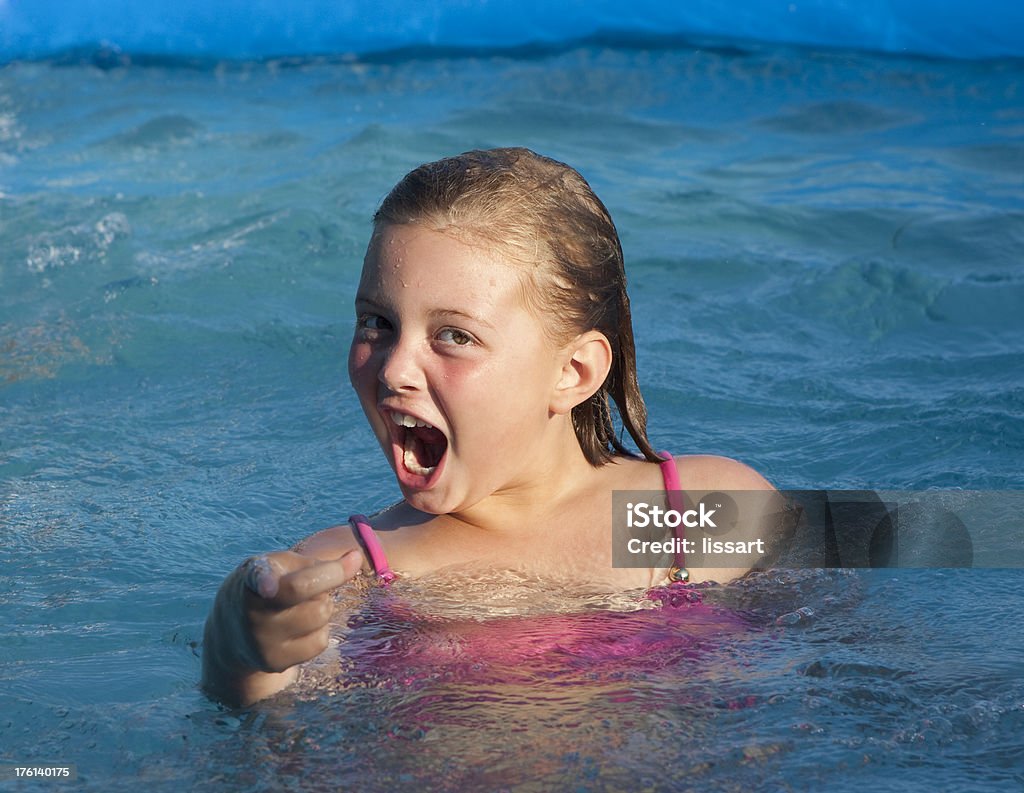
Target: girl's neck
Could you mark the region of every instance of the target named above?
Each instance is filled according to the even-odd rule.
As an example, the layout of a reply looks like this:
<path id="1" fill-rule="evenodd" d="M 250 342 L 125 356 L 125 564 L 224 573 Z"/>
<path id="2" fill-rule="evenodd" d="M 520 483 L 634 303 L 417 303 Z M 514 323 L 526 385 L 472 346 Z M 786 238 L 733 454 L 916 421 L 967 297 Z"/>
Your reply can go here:
<path id="1" fill-rule="evenodd" d="M 466 527 L 498 535 L 507 534 L 521 540 L 532 531 L 549 535 L 565 522 L 567 511 L 591 490 L 600 476 L 601 470 L 591 465 L 584 456 L 570 424 L 566 421 L 562 431 L 538 448 L 532 459 L 526 462 L 519 473 L 505 486 L 465 510 L 450 514 L 450 518 Z"/>

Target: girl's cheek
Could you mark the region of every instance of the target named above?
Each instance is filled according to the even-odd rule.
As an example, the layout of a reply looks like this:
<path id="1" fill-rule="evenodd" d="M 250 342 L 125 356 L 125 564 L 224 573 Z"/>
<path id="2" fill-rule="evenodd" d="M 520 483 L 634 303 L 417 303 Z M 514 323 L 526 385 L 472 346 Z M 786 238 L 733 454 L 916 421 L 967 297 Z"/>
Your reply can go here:
<path id="1" fill-rule="evenodd" d="M 481 355 L 464 355 L 440 358 L 435 370 L 447 380 L 452 381 L 458 381 L 469 385 L 478 381 L 485 383 L 493 381 L 496 375 L 502 374 L 502 367 L 492 361 L 486 360 Z"/>
<path id="2" fill-rule="evenodd" d="M 459 361 L 436 367 L 432 378 L 435 386 L 441 389 L 444 394 L 450 397 L 458 397 L 461 403 L 470 405 L 480 401 L 489 402 L 495 387 L 495 378 L 469 362 Z"/>
<path id="3" fill-rule="evenodd" d="M 357 386 L 368 377 L 372 377 L 372 372 L 369 372 L 372 354 L 372 350 L 369 344 L 357 342 L 353 342 L 350 348 L 348 362 L 348 369 L 350 380 L 353 386 Z"/>

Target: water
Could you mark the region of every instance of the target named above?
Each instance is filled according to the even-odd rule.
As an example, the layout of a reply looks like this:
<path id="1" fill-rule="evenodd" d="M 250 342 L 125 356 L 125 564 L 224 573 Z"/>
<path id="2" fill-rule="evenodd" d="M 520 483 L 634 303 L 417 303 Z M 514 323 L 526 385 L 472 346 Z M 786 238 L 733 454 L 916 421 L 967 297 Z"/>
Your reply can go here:
<path id="1" fill-rule="evenodd" d="M 301 690 L 239 713 L 220 710 L 196 691 L 203 620 L 222 577 L 248 553 L 288 546 L 312 531 L 388 503 L 398 493 L 344 377 L 353 292 L 373 208 L 395 180 L 417 163 L 477 146 L 526 145 L 579 167 L 609 206 L 623 234 L 652 439 L 663 449 L 728 454 L 750 462 L 780 487 L 1020 489 L 1024 425 L 1022 297 L 1024 114 L 1021 61 L 953 62 L 773 48 L 650 47 L 564 47 L 528 55 L 134 64 L 64 60 L 9 64 L 0 71 L 0 595 L 0 761 L 76 763 L 84 789 L 276 789 L 289 780 L 311 789 L 420 783 L 432 789 L 666 789 L 690 782 L 714 789 L 1020 789 L 1024 743 L 1024 641 L 1015 626 L 1024 607 L 1020 570 L 910 571 L 770 578 L 712 593 L 704 604 L 657 609 L 638 592 L 610 602 L 568 592 L 554 599 L 544 582 L 504 582 L 505 603 L 462 612 L 451 581 L 407 587 L 394 596 L 420 607 L 396 611 L 373 599 L 339 603 L 338 653 L 310 671 Z M 534 656 L 493 654 L 471 637 L 520 630 Z M 538 643 L 551 616 L 578 611 L 579 644 Z M 588 651 L 614 633 L 622 653 Z"/>

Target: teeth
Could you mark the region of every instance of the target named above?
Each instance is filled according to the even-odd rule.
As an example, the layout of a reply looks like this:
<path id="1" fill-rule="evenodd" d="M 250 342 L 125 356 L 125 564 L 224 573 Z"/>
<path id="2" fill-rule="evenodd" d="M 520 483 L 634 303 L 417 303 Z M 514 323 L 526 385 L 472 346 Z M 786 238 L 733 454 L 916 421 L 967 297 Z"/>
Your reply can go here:
<path id="1" fill-rule="evenodd" d="M 392 411 L 390 415 L 394 423 L 399 426 L 410 427 L 418 427 L 433 428 L 432 425 L 414 418 L 412 416 L 395 411 Z"/>

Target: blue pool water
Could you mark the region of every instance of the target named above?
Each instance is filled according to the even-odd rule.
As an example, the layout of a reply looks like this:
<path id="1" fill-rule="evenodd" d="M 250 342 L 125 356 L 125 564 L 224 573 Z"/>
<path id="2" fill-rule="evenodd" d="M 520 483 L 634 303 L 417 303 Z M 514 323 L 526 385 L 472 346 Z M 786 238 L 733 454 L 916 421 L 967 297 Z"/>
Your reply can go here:
<path id="1" fill-rule="evenodd" d="M 526 145 L 579 167 L 609 206 L 623 234 L 652 439 L 672 451 L 731 454 L 753 464 L 780 487 L 1021 489 L 1024 442 L 1024 194 L 1024 62 L 940 60 L 768 45 L 632 43 L 584 43 L 527 52 L 409 53 L 350 59 L 191 60 L 56 56 L 7 64 L 0 77 L 0 763 L 76 763 L 81 787 L 94 790 L 334 788 L 668 790 L 691 784 L 717 789 L 1019 790 L 1024 781 L 1024 600 L 1021 570 L 918 570 L 768 575 L 711 593 L 699 607 L 653 610 L 640 592 L 607 599 L 510 578 L 481 603 L 471 581 L 406 582 L 395 589 L 419 610 L 380 612 L 373 595 L 340 599 L 337 644 L 294 691 L 241 713 L 222 710 L 197 692 L 202 625 L 221 578 L 249 553 L 288 546 L 314 530 L 389 503 L 398 492 L 344 378 L 352 297 L 373 208 L 395 180 L 417 163 L 477 146 Z M 545 644 L 531 657 L 475 652 L 472 637 L 505 630 L 501 619 L 546 619 L 578 612 L 582 644 Z M 579 651 L 609 637 L 611 620 L 628 653 Z M 393 635 L 417 651 L 408 665 L 393 654 Z"/>

